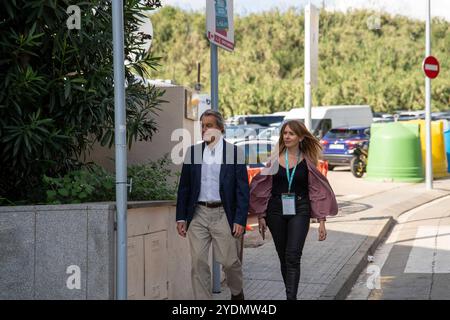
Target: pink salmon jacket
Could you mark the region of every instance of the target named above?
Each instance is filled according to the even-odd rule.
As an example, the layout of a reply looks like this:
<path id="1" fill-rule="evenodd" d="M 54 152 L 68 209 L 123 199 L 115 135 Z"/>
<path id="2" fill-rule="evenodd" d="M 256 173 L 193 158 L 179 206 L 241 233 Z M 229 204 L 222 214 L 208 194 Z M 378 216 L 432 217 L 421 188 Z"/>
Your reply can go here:
<path id="1" fill-rule="evenodd" d="M 327 179 L 316 167 L 309 159 L 305 157 L 308 169 L 308 184 L 311 212 L 311 217 L 319 220 L 326 220 L 326 216 L 335 216 L 338 212 L 338 206 L 335 195 Z M 252 180 L 250 186 L 250 194 L 249 213 L 258 215 L 258 217 L 266 217 L 268 202 L 271 196 L 272 186 L 272 176 L 277 172 L 270 172 L 270 168 L 274 168 L 269 164 L 263 169 L 262 173 L 257 174 Z M 277 169 L 281 168 L 279 165 L 274 163 Z M 277 160 L 273 162 L 278 162 Z"/>

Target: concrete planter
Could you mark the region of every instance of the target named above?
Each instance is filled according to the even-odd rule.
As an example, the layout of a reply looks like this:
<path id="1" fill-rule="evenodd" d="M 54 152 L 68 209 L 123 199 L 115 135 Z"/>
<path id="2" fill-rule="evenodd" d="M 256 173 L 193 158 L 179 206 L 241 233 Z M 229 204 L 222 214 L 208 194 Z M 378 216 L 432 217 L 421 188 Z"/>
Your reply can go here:
<path id="1" fill-rule="evenodd" d="M 0 207 L 0 299 L 115 299 L 115 205 L 111 203 L 84 203 L 86 204 Z M 128 288 L 130 299 L 192 299 L 192 292 L 190 282 L 190 259 L 188 241 L 176 235 L 174 202 L 160 201 L 129 203 L 128 218 Z"/>

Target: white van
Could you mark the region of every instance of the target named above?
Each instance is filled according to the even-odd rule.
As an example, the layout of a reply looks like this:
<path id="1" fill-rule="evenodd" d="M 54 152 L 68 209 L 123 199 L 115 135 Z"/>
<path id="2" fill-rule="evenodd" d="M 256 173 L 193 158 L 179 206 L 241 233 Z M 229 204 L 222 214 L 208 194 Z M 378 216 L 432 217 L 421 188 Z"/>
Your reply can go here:
<path id="1" fill-rule="evenodd" d="M 366 105 L 345 105 L 341 106 L 328 106 L 312 107 L 311 111 L 312 127 L 312 131 L 315 136 L 321 138 L 332 128 L 348 126 L 365 126 L 370 127 L 373 121 L 373 115 L 370 106 Z M 294 108 L 289 111 L 284 120 L 298 119 L 304 121 L 305 117 L 305 108 Z"/>

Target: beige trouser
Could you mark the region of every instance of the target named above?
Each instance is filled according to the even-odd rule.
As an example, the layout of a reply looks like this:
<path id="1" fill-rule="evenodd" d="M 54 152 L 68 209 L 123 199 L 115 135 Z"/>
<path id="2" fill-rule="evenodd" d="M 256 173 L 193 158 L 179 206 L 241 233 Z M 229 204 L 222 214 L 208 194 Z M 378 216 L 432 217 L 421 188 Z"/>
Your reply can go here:
<path id="1" fill-rule="evenodd" d="M 191 249 L 192 267 L 191 273 L 193 290 L 195 298 L 201 300 L 212 299 L 211 275 L 210 268 L 208 261 L 211 242 L 212 242 L 215 258 L 223 267 L 227 281 L 231 294 L 236 295 L 240 293 L 242 289 L 242 271 L 241 262 L 239 258 L 241 247 L 241 238 L 233 238 L 226 215 L 223 207 L 213 208 L 208 208 L 204 206 L 198 205 L 192 221 L 191 222 L 187 233 Z"/>

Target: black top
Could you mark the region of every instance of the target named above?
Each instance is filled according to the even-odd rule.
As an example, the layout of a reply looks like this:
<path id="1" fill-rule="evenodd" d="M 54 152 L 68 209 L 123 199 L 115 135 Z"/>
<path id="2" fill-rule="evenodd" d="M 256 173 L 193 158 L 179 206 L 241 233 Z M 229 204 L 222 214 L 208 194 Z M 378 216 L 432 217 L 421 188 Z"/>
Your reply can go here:
<path id="1" fill-rule="evenodd" d="M 301 196 L 303 198 L 308 198 L 308 171 L 307 164 L 304 158 L 297 166 L 294 178 L 291 187 L 291 193 L 295 193 L 297 196 Z M 272 195 L 277 196 L 288 192 L 288 183 L 286 171 L 286 168 L 280 165 L 277 173 L 273 177 L 272 191 Z M 291 175 L 292 174 L 293 168 L 289 169 Z"/>

